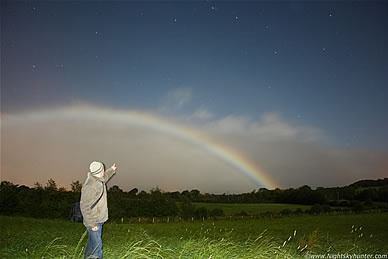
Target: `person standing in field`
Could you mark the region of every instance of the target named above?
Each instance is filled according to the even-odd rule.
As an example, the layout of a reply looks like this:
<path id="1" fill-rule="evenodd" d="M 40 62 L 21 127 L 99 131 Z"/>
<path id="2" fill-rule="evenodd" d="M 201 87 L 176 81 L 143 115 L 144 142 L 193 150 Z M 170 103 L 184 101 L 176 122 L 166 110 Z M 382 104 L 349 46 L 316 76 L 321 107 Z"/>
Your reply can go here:
<path id="1" fill-rule="evenodd" d="M 106 184 L 109 179 L 115 174 L 117 168 L 114 163 L 109 169 L 105 171 L 105 166 L 102 162 L 94 161 L 90 165 L 88 174 L 85 182 L 82 187 L 81 194 L 80 207 L 83 217 L 83 223 L 88 231 L 88 240 L 85 252 L 85 258 L 96 258 L 103 259 L 102 226 L 108 219 L 107 195 Z"/>

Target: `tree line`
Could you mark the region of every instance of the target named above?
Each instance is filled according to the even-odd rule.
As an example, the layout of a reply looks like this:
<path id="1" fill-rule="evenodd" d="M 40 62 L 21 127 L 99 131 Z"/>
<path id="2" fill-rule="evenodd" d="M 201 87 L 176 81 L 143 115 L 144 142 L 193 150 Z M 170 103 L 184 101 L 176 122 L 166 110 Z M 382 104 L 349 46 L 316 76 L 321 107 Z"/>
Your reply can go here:
<path id="1" fill-rule="evenodd" d="M 388 207 L 388 178 L 376 180 L 365 180 L 343 187 L 327 188 L 319 187 L 314 190 L 306 185 L 296 188 L 270 190 L 263 188 L 246 193 L 238 194 L 216 194 L 202 193 L 198 190 L 187 190 L 180 192 L 165 192 L 156 187 L 148 192 L 140 191 L 136 188 L 125 192 L 116 184 L 108 189 L 108 205 L 111 218 L 134 217 L 155 217 L 178 216 L 184 218 L 199 218 L 224 216 L 222 208 L 214 209 L 209 211 L 205 208 L 196 208 L 193 204 L 194 202 L 221 203 L 278 203 L 312 205 L 311 210 L 319 213 L 329 211 L 331 207 L 347 207 L 359 211 L 375 203 L 386 204 L 382 207 Z M 63 188 L 59 188 L 53 179 L 49 179 L 44 186 L 37 182 L 33 187 L 21 186 L 3 180 L 0 185 L 0 214 L 47 218 L 69 218 L 72 204 L 80 200 L 82 184 L 78 181 L 72 182 L 70 192 Z M 284 214 L 292 212 L 284 211 Z M 247 214 L 242 211 L 241 215 Z"/>

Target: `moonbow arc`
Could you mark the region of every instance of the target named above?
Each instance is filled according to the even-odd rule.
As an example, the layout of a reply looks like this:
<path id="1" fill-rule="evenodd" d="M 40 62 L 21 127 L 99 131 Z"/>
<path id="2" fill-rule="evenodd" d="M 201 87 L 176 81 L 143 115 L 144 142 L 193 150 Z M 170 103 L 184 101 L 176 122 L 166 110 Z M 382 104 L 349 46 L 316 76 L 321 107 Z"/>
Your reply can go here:
<path id="1" fill-rule="evenodd" d="M 165 134 L 185 140 L 189 143 L 197 146 L 230 165 L 248 177 L 258 186 L 273 189 L 279 186 L 271 178 L 270 176 L 258 167 L 243 157 L 243 155 L 224 145 L 215 142 L 199 131 L 184 127 L 159 116 L 144 112 L 116 110 L 107 108 L 102 108 L 86 105 L 74 106 L 57 109 L 32 112 L 15 115 L 7 115 L 2 117 L 8 121 L 16 123 L 23 121 L 56 118 L 59 116 L 70 119 L 83 119 L 87 118 L 92 120 L 103 118 L 126 124 L 147 128 Z"/>

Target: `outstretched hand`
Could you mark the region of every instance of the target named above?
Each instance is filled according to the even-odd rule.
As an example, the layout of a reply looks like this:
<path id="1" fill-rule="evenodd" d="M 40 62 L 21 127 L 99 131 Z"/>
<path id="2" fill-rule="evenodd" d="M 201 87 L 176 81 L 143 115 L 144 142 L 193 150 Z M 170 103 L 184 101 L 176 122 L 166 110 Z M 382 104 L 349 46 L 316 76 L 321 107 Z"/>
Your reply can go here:
<path id="1" fill-rule="evenodd" d="M 117 168 L 115 164 L 113 164 L 111 168 L 112 168 L 115 172 Z"/>

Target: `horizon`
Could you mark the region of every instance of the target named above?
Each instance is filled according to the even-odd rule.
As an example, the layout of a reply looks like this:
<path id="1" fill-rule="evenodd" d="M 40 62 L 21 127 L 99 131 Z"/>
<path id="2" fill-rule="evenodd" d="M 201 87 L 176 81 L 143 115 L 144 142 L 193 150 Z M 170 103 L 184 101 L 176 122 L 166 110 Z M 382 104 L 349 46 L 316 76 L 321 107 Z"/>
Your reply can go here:
<path id="1" fill-rule="evenodd" d="M 264 187 L 252 190 L 248 190 L 244 192 L 236 193 L 231 193 L 227 192 L 221 193 L 203 192 L 197 189 L 173 190 L 164 190 L 156 186 L 148 190 L 138 189 L 140 188 L 135 187 L 131 189 L 126 190 L 121 188 L 117 185 L 111 185 L 108 190 L 113 186 L 117 186 L 124 192 L 131 192 L 134 188 L 138 190 L 137 194 L 144 191 L 144 192 L 149 193 L 154 190 L 158 190 L 162 193 L 172 193 L 177 192 L 181 193 L 185 191 L 189 191 L 198 190 L 202 194 L 221 195 L 225 194 L 230 195 L 239 195 L 248 193 L 260 191 L 260 189 L 265 189 L 269 191 L 273 191 L 279 189 L 283 191 L 291 189 L 298 189 L 302 187 L 306 186 L 310 187 L 313 191 L 319 188 L 329 189 L 334 188 L 343 188 L 348 187 L 356 183 L 364 181 L 377 181 L 384 180 L 388 179 L 388 178 L 380 178 L 376 179 L 360 179 L 354 182 L 341 186 L 319 186 L 314 188 L 310 186 L 306 185 L 302 185 L 295 188 L 280 188 L 268 189 Z M 11 182 L 10 183 L 18 187 L 22 187 L 25 186 L 31 189 L 36 188 L 38 183 L 43 189 L 47 186 L 49 180 L 53 180 L 57 185 L 57 190 L 63 188 L 66 192 L 71 192 L 71 184 L 78 181 L 81 185 L 84 183 L 79 180 L 75 180 L 69 184 L 70 189 L 64 186 L 58 186 L 55 180 L 51 178 L 44 183 L 37 182 L 32 185 L 19 184 Z M 3 182 L 10 182 L 8 181 L 0 181 Z"/>

